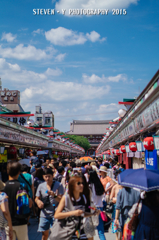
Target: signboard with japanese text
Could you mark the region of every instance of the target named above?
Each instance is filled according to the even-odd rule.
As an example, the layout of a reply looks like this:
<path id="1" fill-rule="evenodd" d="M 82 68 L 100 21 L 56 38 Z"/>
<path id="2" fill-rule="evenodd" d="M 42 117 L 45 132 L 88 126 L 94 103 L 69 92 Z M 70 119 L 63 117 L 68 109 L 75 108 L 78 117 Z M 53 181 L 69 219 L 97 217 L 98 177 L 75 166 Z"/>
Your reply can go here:
<path id="1" fill-rule="evenodd" d="M 35 145 L 47 147 L 48 146 L 48 142 L 47 140 L 39 139 L 36 137 L 32 137 L 28 135 L 20 133 L 17 132 L 13 130 L 9 130 L 5 128 L 0 127 L 0 139 L 10 140 L 22 143 L 26 143 Z"/>
<path id="2" fill-rule="evenodd" d="M 17 124 L 20 125 L 24 126 L 27 122 L 28 117 L 2 117 L 5 119 L 9 121 Z"/>
<path id="3" fill-rule="evenodd" d="M 141 130 L 142 130 L 149 126 L 155 121 L 158 119 L 159 121 L 159 98 L 158 98 L 151 104 L 128 125 L 113 138 L 115 139 L 112 139 L 110 144 L 108 145 L 112 147 L 118 143 L 119 143 L 125 139 L 126 139 L 130 136 L 133 135 Z M 158 141 L 157 138 L 156 141 Z M 157 142 L 156 144 L 158 144 Z"/>

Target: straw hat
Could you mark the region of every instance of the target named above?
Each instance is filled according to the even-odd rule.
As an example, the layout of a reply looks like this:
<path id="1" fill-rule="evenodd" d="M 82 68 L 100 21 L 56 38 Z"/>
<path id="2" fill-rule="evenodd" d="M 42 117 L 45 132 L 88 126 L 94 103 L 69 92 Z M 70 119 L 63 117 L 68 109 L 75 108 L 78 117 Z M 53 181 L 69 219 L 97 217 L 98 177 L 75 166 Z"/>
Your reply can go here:
<path id="1" fill-rule="evenodd" d="M 0 190 L 1 192 L 4 188 L 5 186 L 5 183 L 3 183 L 0 179 Z"/>
<path id="2" fill-rule="evenodd" d="M 91 162 L 90 165 L 91 166 L 96 166 L 96 163 L 95 162 Z"/>
<path id="3" fill-rule="evenodd" d="M 107 172 L 107 167 L 103 166 L 101 166 L 99 170 L 100 171 L 108 173 Z"/>

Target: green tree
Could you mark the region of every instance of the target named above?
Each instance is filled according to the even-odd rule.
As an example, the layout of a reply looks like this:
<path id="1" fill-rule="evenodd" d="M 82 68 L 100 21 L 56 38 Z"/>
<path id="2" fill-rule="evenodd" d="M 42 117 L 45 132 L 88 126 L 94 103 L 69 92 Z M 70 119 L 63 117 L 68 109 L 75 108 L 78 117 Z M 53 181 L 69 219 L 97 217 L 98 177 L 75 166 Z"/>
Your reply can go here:
<path id="1" fill-rule="evenodd" d="M 72 135 L 65 135 L 65 137 L 69 138 L 69 139 L 74 141 L 75 143 L 76 144 L 82 147 L 83 149 L 84 147 L 85 152 L 91 147 L 89 142 L 86 138 L 82 136 Z"/>

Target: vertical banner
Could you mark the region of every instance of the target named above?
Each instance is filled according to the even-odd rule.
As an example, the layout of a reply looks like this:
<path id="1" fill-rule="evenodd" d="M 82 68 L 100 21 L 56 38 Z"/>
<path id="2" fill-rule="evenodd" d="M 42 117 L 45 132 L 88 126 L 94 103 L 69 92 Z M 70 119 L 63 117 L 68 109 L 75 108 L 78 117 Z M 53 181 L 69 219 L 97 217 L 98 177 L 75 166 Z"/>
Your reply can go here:
<path id="1" fill-rule="evenodd" d="M 146 169 L 157 170 L 158 168 L 158 161 L 157 154 L 157 150 L 150 151 L 146 150 L 145 153 L 145 159 L 146 165 Z"/>
<path id="2" fill-rule="evenodd" d="M 136 141 L 137 149 L 138 152 L 142 152 L 146 150 L 145 149 L 143 145 L 143 142 L 139 141 Z"/>

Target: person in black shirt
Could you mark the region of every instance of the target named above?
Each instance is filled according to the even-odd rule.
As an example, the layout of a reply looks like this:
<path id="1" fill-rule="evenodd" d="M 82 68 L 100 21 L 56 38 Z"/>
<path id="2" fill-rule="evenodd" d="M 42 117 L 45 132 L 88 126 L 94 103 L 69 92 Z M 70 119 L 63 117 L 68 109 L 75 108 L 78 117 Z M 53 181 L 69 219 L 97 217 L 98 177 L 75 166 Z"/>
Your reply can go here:
<path id="1" fill-rule="evenodd" d="M 26 219 L 25 215 L 24 218 L 20 218 L 20 220 L 17 215 L 17 209 L 16 196 L 20 186 L 20 182 L 18 181 L 18 177 L 20 173 L 21 167 L 20 163 L 16 162 L 9 162 L 7 166 L 7 172 L 9 176 L 9 179 L 6 183 L 6 187 L 5 185 L 4 192 L 8 195 L 9 201 L 9 208 L 11 216 L 13 228 L 13 240 L 16 240 L 16 238 L 19 240 L 28 240 L 27 217 Z M 9 232 L 7 228 L 6 230 L 7 240 L 9 240 Z M 32 205 L 32 201 L 30 198 L 29 200 L 29 205 L 30 209 Z M 28 189 L 26 185 L 25 188 L 28 193 Z"/>

